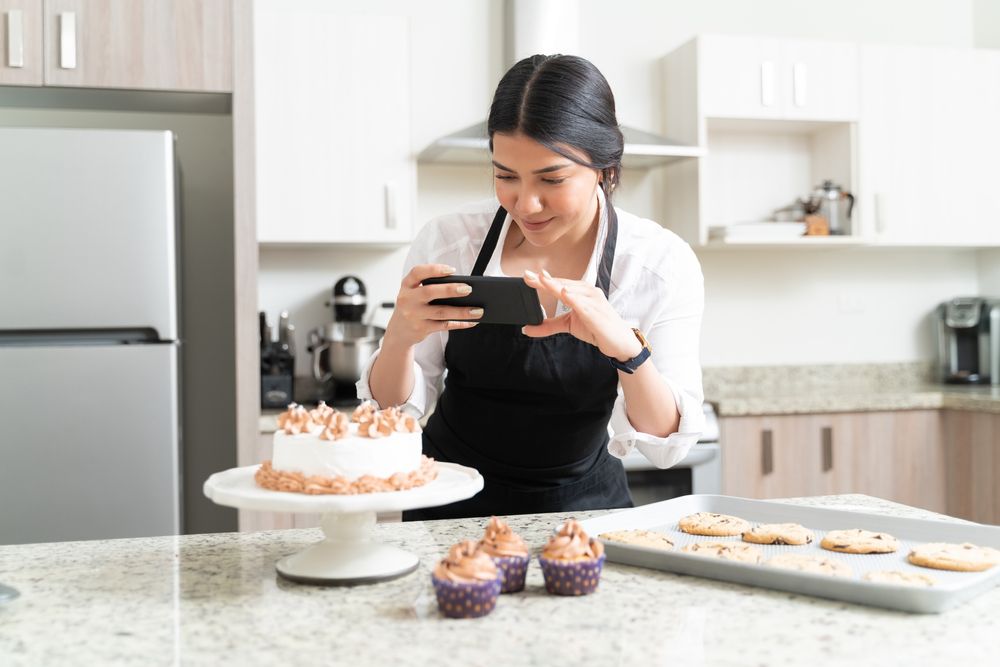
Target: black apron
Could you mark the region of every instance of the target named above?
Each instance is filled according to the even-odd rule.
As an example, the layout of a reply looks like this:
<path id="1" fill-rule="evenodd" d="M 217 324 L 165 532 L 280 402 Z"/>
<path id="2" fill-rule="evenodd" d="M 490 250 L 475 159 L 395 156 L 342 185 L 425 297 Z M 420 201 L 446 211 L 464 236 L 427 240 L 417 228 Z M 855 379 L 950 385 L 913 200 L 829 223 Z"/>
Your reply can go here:
<path id="1" fill-rule="evenodd" d="M 484 476 L 485 488 L 473 498 L 448 505 L 404 513 L 404 521 L 633 507 L 622 463 L 607 452 L 608 424 L 617 393 L 618 372 L 596 347 L 565 332 L 538 339 L 523 335 L 519 326 L 490 324 L 450 332 L 445 351 L 447 379 L 436 409 L 423 432 L 423 452 L 439 461 L 458 463 L 476 468 Z M 608 295 L 617 236 L 617 217 L 613 207 L 608 206 L 608 233 L 598 269 L 597 285 Z M 502 207 L 497 212 L 476 261 L 472 275 L 482 275 L 496 247 L 507 213 Z"/>

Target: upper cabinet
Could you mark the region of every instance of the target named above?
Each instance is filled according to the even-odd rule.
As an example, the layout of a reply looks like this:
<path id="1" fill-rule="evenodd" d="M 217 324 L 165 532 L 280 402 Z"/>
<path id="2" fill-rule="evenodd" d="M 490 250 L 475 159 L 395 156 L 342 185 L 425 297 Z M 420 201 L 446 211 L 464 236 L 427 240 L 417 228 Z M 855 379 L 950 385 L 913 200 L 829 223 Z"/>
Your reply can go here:
<path id="1" fill-rule="evenodd" d="M 406 17 L 340 14 L 313 1 L 257 0 L 254 15 L 254 105 L 257 222 L 258 240 L 263 243 L 401 243 L 411 241 L 416 173 L 410 130 L 410 54 L 409 21 Z"/>
<path id="2" fill-rule="evenodd" d="M 14 85 L 41 86 L 43 82 L 42 0 L 0 0 L 0 85 Z"/>
<path id="3" fill-rule="evenodd" d="M 211 92 L 232 92 L 232 0 L 43 0 L 0 0 L 2 19 L 0 84 Z"/>
<path id="4" fill-rule="evenodd" d="M 705 35 L 697 37 L 691 47 L 695 52 L 692 61 L 698 81 L 700 112 L 705 117 L 756 119 L 789 119 L 831 121 L 855 121 L 858 113 L 858 63 L 857 46 L 847 43 L 792 40 L 737 36 Z"/>

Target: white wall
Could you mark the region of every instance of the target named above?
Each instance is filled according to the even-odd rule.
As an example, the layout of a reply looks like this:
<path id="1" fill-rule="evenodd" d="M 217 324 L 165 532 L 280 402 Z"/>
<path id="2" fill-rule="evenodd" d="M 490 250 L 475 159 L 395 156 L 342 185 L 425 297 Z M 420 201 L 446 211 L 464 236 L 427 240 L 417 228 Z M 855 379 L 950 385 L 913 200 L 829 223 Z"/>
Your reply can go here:
<path id="1" fill-rule="evenodd" d="M 843 250 L 829 254 L 795 251 L 757 251 L 700 253 L 708 283 L 702 357 L 704 365 L 861 362 L 929 359 L 933 355 L 925 319 L 939 300 L 977 292 L 986 261 L 970 251 Z M 989 15 L 988 0 L 839 0 L 833 9 L 818 0 L 703 0 L 699 3 L 680 0 L 580 0 L 580 53 L 594 61 L 613 85 L 621 123 L 662 132 L 658 62 L 665 53 L 701 31 L 944 46 L 972 46 L 990 32 L 977 26 L 976 18 Z M 437 137 L 483 119 L 502 69 L 503 4 L 498 0 L 433 0 L 411 5 L 400 0 L 366 2 L 365 11 L 398 11 L 411 15 L 413 23 L 413 145 L 415 153 Z M 368 283 L 374 301 L 394 297 L 405 251 L 301 250 L 261 250 L 260 305 L 274 317 L 285 307 L 301 332 L 300 349 L 304 350 L 304 332 L 329 317 L 321 305 L 337 276 L 354 271 Z M 488 169 L 420 165 L 418 172 L 417 220 L 422 222 L 460 203 L 488 196 L 492 185 Z M 625 173 L 617 205 L 640 215 L 657 218 L 654 203 L 662 178 L 657 171 Z M 877 340 L 872 340 L 872 322 L 877 323 Z M 787 314 L 806 315 L 798 323 Z M 748 336 L 746 321 L 756 323 Z"/>

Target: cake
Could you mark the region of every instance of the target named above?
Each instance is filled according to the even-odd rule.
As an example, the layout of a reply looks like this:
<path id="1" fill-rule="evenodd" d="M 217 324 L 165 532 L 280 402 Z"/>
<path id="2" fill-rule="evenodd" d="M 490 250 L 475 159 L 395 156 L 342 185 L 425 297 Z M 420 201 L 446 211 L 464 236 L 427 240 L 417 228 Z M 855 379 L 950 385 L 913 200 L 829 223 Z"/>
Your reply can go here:
<path id="1" fill-rule="evenodd" d="M 467 540 L 452 546 L 447 554 L 435 567 L 431 576 L 440 611 L 448 618 L 474 618 L 484 616 L 491 612 L 494 608 L 501 589 L 503 578 L 501 572 L 487 553 L 480 549 L 478 544 L 473 540 Z"/>
<path id="2" fill-rule="evenodd" d="M 350 417 L 321 403 L 312 411 L 293 403 L 278 418 L 278 430 L 274 435 L 272 460 L 263 462 L 255 476 L 258 486 L 272 490 L 316 494 L 356 494 L 404 490 L 420 486 L 433 480 L 437 474 L 434 460 L 422 455 L 422 436 L 416 419 L 397 408 L 377 410 L 373 404 L 366 402 L 359 406 Z"/>
<path id="3" fill-rule="evenodd" d="M 500 570 L 503 581 L 501 593 L 522 591 L 524 587 L 527 568 L 530 559 L 527 545 L 521 537 L 511 529 L 507 523 L 497 517 L 493 516 L 489 520 L 483 536 L 479 541 L 479 548 L 492 558 L 494 562 Z"/>
<path id="4" fill-rule="evenodd" d="M 548 542 L 539 557 L 547 592 L 559 595 L 584 595 L 594 592 L 598 585 L 605 557 L 603 545 L 600 541 L 589 537 L 578 522 L 569 518 L 560 527 L 557 533 Z"/>

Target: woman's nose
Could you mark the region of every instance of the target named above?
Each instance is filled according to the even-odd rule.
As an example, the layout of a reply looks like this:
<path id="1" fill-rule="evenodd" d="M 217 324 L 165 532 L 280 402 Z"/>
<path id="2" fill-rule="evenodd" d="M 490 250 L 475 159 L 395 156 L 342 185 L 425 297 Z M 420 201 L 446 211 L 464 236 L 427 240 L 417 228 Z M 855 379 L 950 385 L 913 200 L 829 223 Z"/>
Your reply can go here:
<path id="1" fill-rule="evenodd" d="M 518 195 L 516 206 L 516 212 L 523 216 L 533 214 L 539 212 L 544 208 L 539 195 L 536 191 L 530 190 L 522 190 Z"/>

